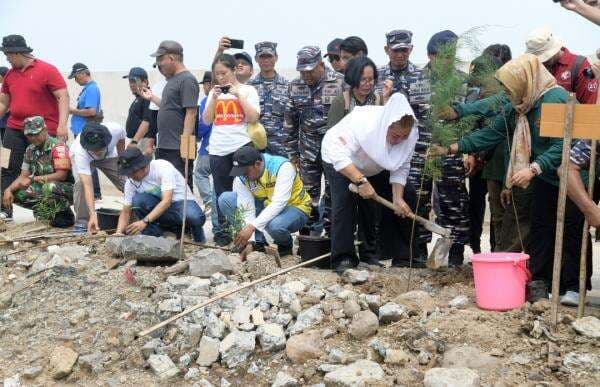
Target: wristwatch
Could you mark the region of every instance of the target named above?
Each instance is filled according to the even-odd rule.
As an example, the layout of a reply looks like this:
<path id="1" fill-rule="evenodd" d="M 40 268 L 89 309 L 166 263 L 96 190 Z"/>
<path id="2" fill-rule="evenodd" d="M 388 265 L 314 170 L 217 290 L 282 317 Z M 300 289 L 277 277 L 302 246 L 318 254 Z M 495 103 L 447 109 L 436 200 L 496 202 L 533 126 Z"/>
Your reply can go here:
<path id="1" fill-rule="evenodd" d="M 540 175 L 542 172 L 540 165 L 536 162 L 532 162 L 529 167 L 531 172 L 536 176 Z"/>
<path id="2" fill-rule="evenodd" d="M 355 184 L 356 186 L 360 186 L 368 182 L 367 178 L 364 176 L 362 176 Z"/>
<path id="3" fill-rule="evenodd" d="M 151 223 L 150 219 L 146 216 L 147 217 L 143 218 L 143 222 L 147 224 L 150 224 Z"/>

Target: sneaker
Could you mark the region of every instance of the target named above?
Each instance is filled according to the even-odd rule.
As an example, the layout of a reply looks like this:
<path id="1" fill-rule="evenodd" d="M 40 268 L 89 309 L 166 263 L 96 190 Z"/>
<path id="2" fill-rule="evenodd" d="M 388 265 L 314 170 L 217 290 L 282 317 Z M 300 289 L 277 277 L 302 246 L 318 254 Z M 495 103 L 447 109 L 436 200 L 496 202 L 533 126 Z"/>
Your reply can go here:
<path id="1" fill-rule="evenodd" d="M 5 222 L 11 222 L 13 221 L 12 216 L 8 214 L 8 213 L 4 211 L 0 211 L 0 220 L 3 220 Z"/>
<path id="2" fill-rule="evenodd" d="M 560 304 L 568 306 L 578 306 L 579 297 L 579 293 L 574 291 L 569 290 L 561 297 L 560 302 Z"/>
<path id="3" fill-rule="evenodd" d="M 354 268 L 354 266 L 351 261 L 351 260 L 347 258 L 345 259 L 344 259 L 337 265 L 335 269 L 336 273 L 341 277 L 346 270 Z"/>

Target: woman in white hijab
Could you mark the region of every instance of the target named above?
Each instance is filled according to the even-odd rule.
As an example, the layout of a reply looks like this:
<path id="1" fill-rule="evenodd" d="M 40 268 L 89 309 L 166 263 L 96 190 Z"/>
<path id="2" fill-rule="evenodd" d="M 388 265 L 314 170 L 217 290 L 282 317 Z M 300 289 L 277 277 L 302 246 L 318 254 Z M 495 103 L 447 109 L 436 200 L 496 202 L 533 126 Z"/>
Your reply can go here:
<path id="1" fill-rule="evenodd" d="M 365 200 L 369 200 L 376 194 L 394 202 L 398 208 L 397 214 L 385 207 L 380 218 L 378 244 L 380 256 L 392 259 L 392 264 L 397 260 L 406 259 L 410 254 L 411 221 L 405 217 L 413 212 L 416 198 L 414 189 L 407 181 L 411 159 L 418 136 L 418 132 L 415 116 L 404 95 L 396 92 L 384 106 L 371 106 L 357 107 L 348 115 L 326 133 L 322 143 L 322 156 L 324 167 L 330 183 L 332 202 L 332 219 L 331 238 L 332 264 L 339 274 L 357 264 L 357 259 L 353 242 L 357 208 Z M 358 193 L 361 198 L 349 191 L 350 182 L 358 187 Z"/>

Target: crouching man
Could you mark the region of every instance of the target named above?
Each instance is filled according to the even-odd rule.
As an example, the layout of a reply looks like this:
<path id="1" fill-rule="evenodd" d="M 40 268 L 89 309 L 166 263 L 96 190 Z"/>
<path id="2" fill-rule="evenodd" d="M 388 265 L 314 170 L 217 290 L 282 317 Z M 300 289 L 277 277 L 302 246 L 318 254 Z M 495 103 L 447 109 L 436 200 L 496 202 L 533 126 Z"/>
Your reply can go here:
<path id="1" fill-rule="evenodd" d="M 74 225 L 74 215 L 70 208 L 73 198 L 73 177 L 71 173 L 71 165 L 67 146 L 59 142 L 56 138 L 49 136 L 44 120 L 41 116 L 35 116 L 24 119 L 24 134 L 30 145 L 26 148 L 20 175 L 4 192 L 3 203 L 6 208 L 11 208 L 13 203 L 32 210 L 36 219 L 48 220 L 51 226 L 64 228 Z"/>
<path id="2" fill-rule="evenodd" d="M 242 212 L 245 225 L 238 233 L 234 241 L 235 247 L 239 250 L 243 249 L 243 258 L 254 248 L 254 244 L 259 245 L 267 244 L 262 234 L 265 230 L 278 246 L 278 252 L 281 257 L 292 254 L 293 241 L 291 234 L 301 229 L 306 223 L 311 210 L 311 198 L 304 188 L 300 176 L 291 162 L 286 158 L 265 153 L 261 154 L 251 146 L 244 146 L 233 154 L 233 167 L 230 174 L 235 177 L 233 184 L 233 191 L 225 192 L 219 197 L 219 207 L 232 225 L 235 225 L 235 215 L 238 210 Z"/>
<path id="3" fill-rule="evenodd" d="M 191 232 L 194 241 L 202 243 L 206 241 L 203 230 L 205 216 L 181 174 L 168 160 L 154 160 L 142 154 L 138 147 L 129 148 L 119 156 L 119 174 L 127 176 L 124 191 L 124 206 L 118 221 L 117 233 L 126 234 L 135 234 L 139 233 L 152 236 L 162 236 L 164 231 L 180 232 L 182 226 L 185 191 L 187 189 L 186 226 Z M 130 224 L 132 210 L 139 220 Z"/>
<path id="4" fill-rule="evenodd" d="M 93 233 L 99 230 L 98 222 L 95 207 L 92 173 L 93 168 L 100 169 L 119 191 L 123 192 L 124 178 L 118 174 L 118 154 L 122 153 L 125 147 L 126 132 L 122 127 L 111 125 L 103 125 L 90 119 L 74 141 L 71 147 L 71 157 L 73 161 L 73 171 L 76 181 L 74 187 L 74 206 L 76 217 L 74 230 L 75 234 Z M 101 120 L 101 116 L 97 115 L 93 120 Z"/>

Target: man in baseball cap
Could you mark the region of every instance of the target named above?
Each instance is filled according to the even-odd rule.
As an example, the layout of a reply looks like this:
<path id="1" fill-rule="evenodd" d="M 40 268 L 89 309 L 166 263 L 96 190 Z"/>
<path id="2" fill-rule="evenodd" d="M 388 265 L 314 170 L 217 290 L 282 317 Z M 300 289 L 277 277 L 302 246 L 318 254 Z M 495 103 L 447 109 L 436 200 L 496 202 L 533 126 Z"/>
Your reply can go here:
<path id="1" fill-rule="evenodd" d="M 235 72 L 236 77 L 240 83 L 246 84 L 252 76 L 253 72 L 253 65 L 252 58 L 247 52 L 243 51 L 236 53 L 233 55 L 236 60 L 237 64 Z"/>
<path id="2" fill-rule="evenodd" d="M 124 152 L 126 134 L 125 129 L 119 125 L 108 123 L 104 125 L 100 123 L 102 115 L 101 113 L 87 122 L 80 135 L 76 138 L 71 147 L 71 156 L 75 178 L 74 195 L 74 206 L 76 217 L 74 232 L 78 234 L 86 232 L 92 233 L 99 230 L 98 222 L 93 197 L 92 169 L 100 169 L 119 191 L 123 191 L 124 179 L 118 172 L 118 154 Z"/>
<path id="3" fill-rule="evenodd" d="M 536 55 L 538 58 L 556 79 L 558 84 L 568 91 L 575 93 L 578 101 L 585 104 L 596 104 L 598 89 L 598 80 L 593 77 L 586 76 L 586 73 L 591 73 L 591 66 L 585 56 L 573 54 L 565 47 L 563 41 L 554 35 L 552 31 L 549 27 L 541 27 L 535 29 L 530 33 L 526 42 L 526 52 Z"/>
<path id="4" fill-rule="evenodd" d="M 28 209 L 33 209 L 35 218 L 48 222 L 55 227 L 69 227 L 73 225 L 74 219 L 73 213 L 70 208 L 73 198 L 73 177 L 71 173 L 71 165 L 67 146 L 49 135 L 44 120 L 41 116 L 35 116 L 24 119 L 24 134 L 30 144 L 26 149 L 23 161 L 23 165 L 20 176 L 3 192 L 3 203 L 5 207 L 12 208 L 13 203 Z M 49 213 L 40 213 L 37 206 L 43 201 L 48 204 L 56 205 L 56 210 Z"/>
<path id="5" fill-rule="evenodd" d="M 244 256 L 254 248 L 254 243 L 264 245 L 266 242 L 262 233 L 266 231 L 271 236 L 278 247 L 278 255 L 283 256 L 292 254 L 292 240 L 291 233 L 296 232 L 306 224 L 311 210 L 311 200 L 294 165 L 286 158 L 265 153 L 261 153 L 251 146 L 244 146 L 235 152 L 233 156 L 233 165 L 230 176 L 234 176 L 233 191 L 223 192 L 219 198 L 219 207 L 227 218 L 231 219 L 238 208 L 244 208 L 245 227 L 239 231 L 234 241 L 235 246 L 239 250 L 245 249 L 242 255 Z"/>
<path id="6" fill-rule="evenodd" d="M 205 216 L 179 171 L 168 160 L 153 160 L 149 157 L 142 154 L 136 146 L 126 150 L 118 157 L 119 173 L 128 177 L 124 191 L 124 206 L 121 212 L 117 228 L 117 233 L 124 234 L 141 234 L 160 237 L 166 230 L 179 232 L 182 228 L 184 203 L 187 194 L 186 219 L 186 226 L 190 229 L 195 242 L 204 243 L 206 239 L 202 228 L 205 221 Z M 132 211 L 139 220 L 130 224 L 131 215 Z"/>
<path id="7" fill-rule="evenodd" d="M 341 60 L 341 53 L 340 46 L 344 39 L 338 38 L 334 38 L 327 46 L 327 52 L 324 57 L 328 59 L 333 69 L 338 72 L 343 73 L 345 69 L 345 64 Z"/>

